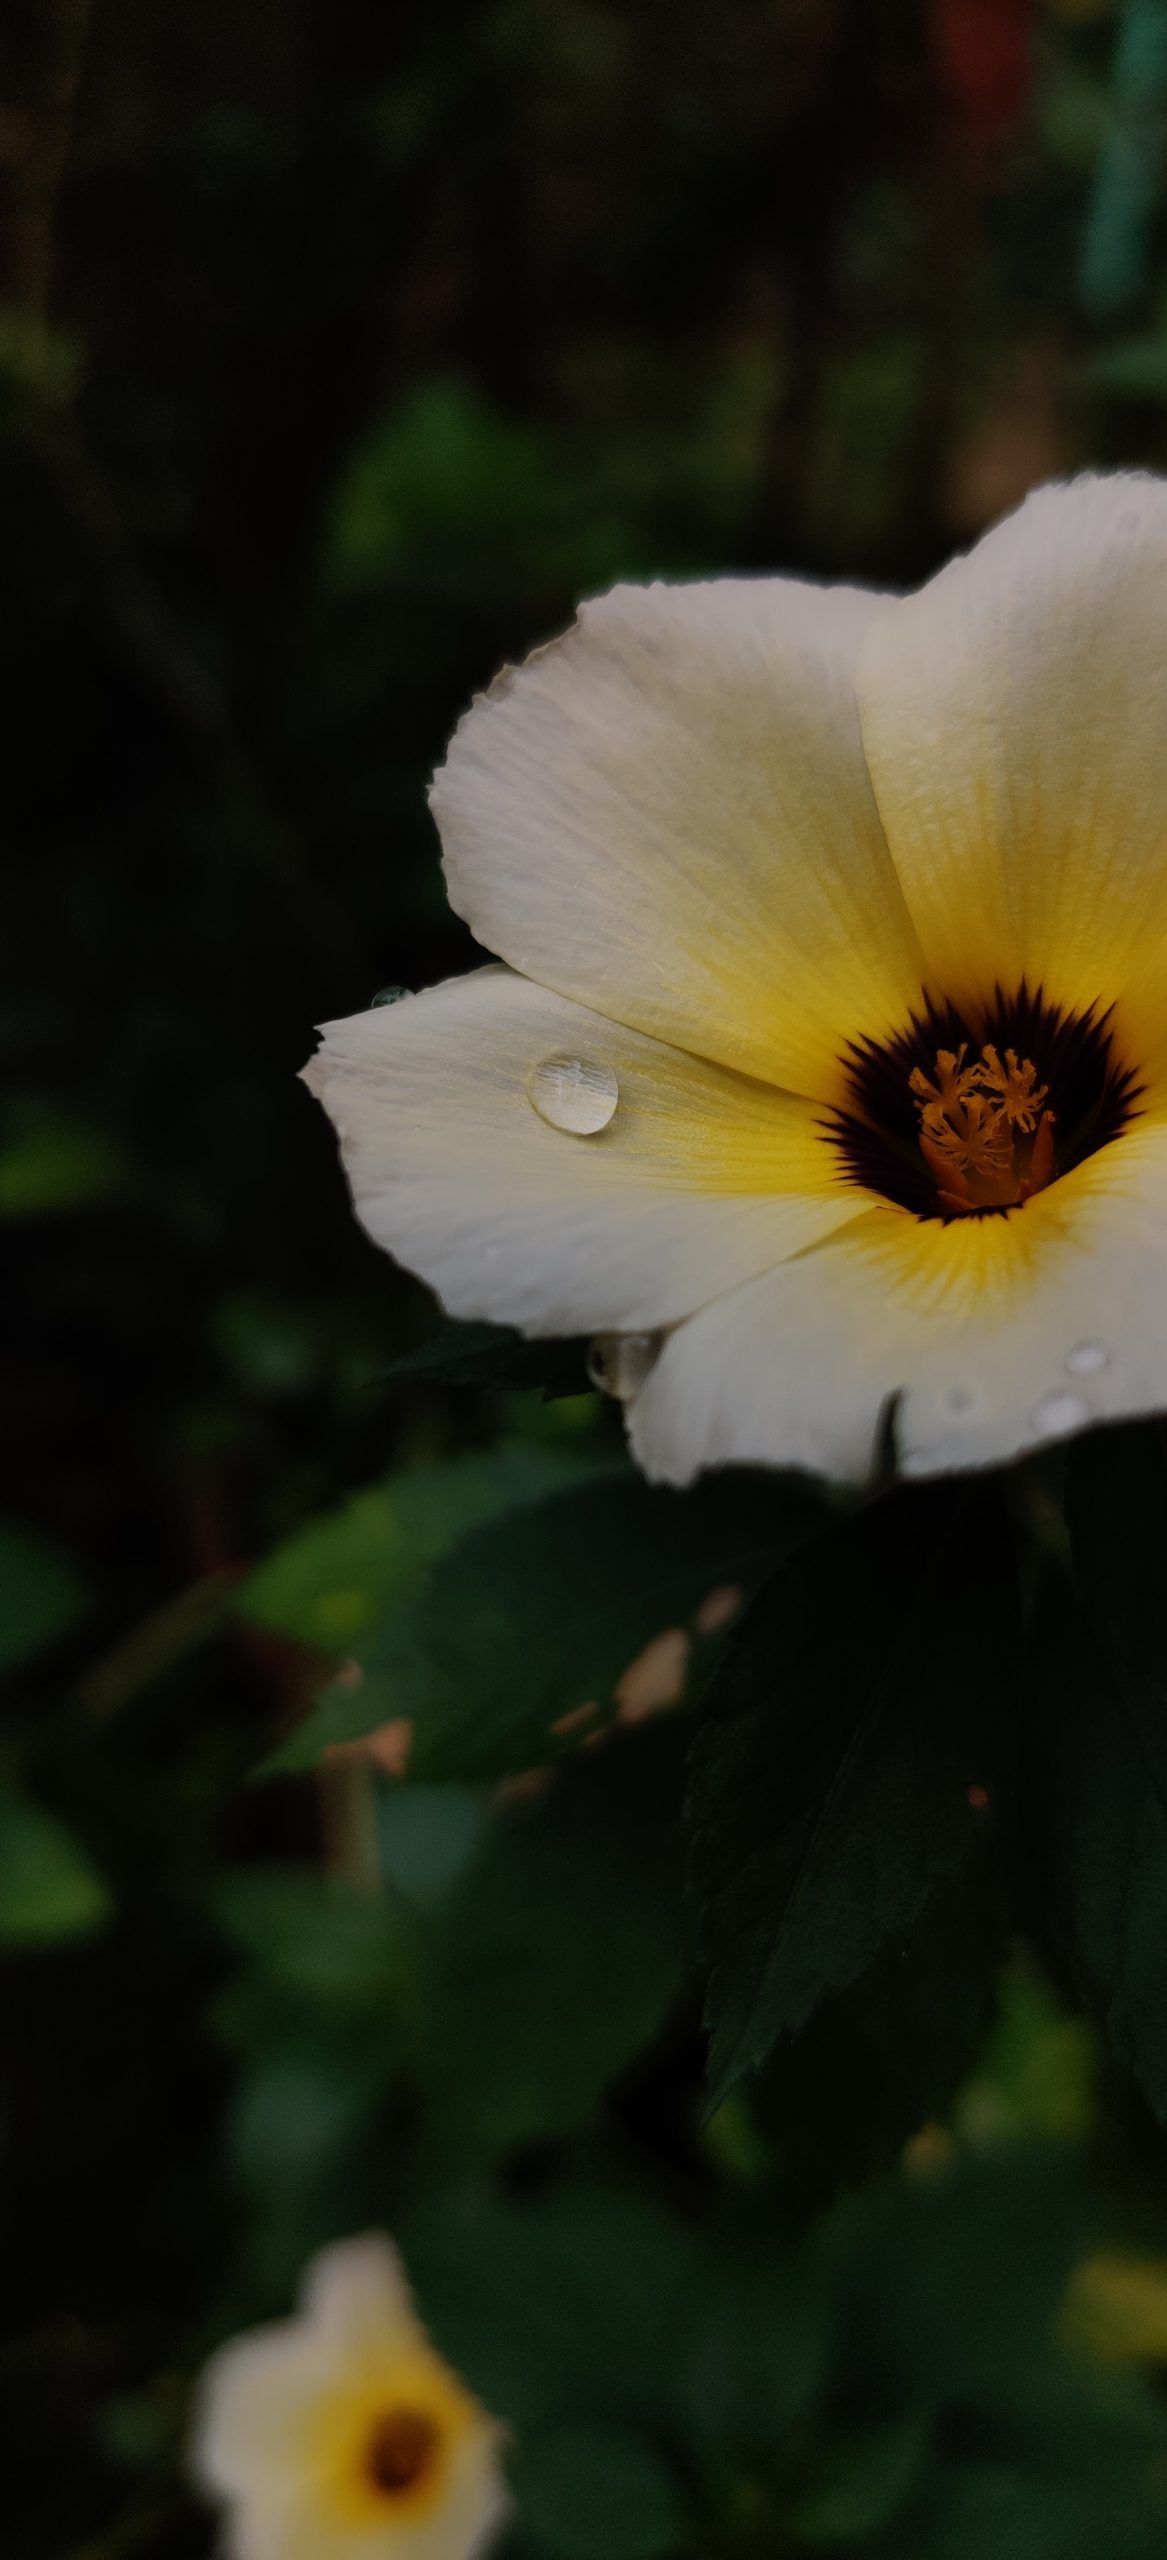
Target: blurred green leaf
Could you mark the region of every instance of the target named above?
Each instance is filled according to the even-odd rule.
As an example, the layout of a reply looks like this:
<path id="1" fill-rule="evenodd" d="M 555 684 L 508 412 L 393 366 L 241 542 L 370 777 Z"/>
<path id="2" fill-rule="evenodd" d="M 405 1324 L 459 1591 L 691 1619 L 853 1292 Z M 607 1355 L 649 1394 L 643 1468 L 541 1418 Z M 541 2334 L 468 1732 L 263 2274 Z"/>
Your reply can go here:
<path id="1" fill-rule="evenodd" d="M 894 2547 L 894 2560 L 915 2560 L 925 2550 L 929 2560 L 997 2560 L 1156 2560 L 1162 2548 L 1163 2516 L 1140 2506 L 1116 2463 L 1107 2485 L 1092 2488 L 1073 2478 L 1050 2478 L 1002 2460 L 948 2464 L 940 2476 L 934 2501 L 914 2519 L 909 2535 Z"/>
<path id="2" fill-rule="evenodd" d="M 35 1946 L 84 1935 L 101 1925 L 110 1911 L 108 1891 L 83 1851 L 63 1823 L 11 1787 L 0 1788 L 0 1941 L 10 1946 Z"/>
<path id="3" fill-rule="evenodd" d="M 480 1521 L 534 1500 L 580 1470 L 581 1459 L 561 1452 L 516 1445 L 424 1465 L 394 1476 L 308 1524 L 259 1565 L 238 1590 L 238 1605 L 244 1614 L 316 1648 L 337 1653 L 357 1652 L 392 1611 L 415 1593 L 427 1570 L 446 1549 Z"/>
<path id="4" fill-rule="evenodd" d="M 421 382 L 372 429 L 350 461 L 332 500 L 321 562 L 324 587 L 342 596 L 362 595 L 397 583 L 474 599 L 513 581 L 517 568 L 530 588 L 560 597 L 606 582 L 640 557 L 639 527 L 593 463 L 570 452 L 555 426 L 515 420 L 493 407 L 467 384 L 447 375 Z"/>
<path id="5" fill-rule="evenodd" d="M 256 1868 L 218 1877 L 210 1896 L 215 1918 L 226 1936 L 269 1980 L 285 1989 L 297 2002 L 361 2013 L 395 2003 L 411 1989 L 415 1968 L 416 1926 L 397 1898 L 363 1894 L 315 1869 L 267 1870 Z"/>
<path id="6" fill-rule="evenodd" d="M 823 1997 L 856 1981 L 889 1942 L 908 1937 L 936 1884 L 964 1868 L 988 1814 L 1000 1810 L 1005 1769 L 1008 1684 L 1017 1626 L 1012 1559 L 992 1497 L 978 1488 L 888 1498 L 809 1549 L 770 1581 L 732 1642 L 704 1709 L 694 1745 L 688 1813 L 694 1885 L 701 1907 L 715 2099 L 807 2020 Z M 956 1636 L 953 1611 L 969 1582 L 992 1603 L 962 1615 Z"/>
<path id="7" fill-rule="evenodd" d="M 1167 403 L 1167 328 L 1155 333 L 1127 339 L 1098 351 L 1088 360 L 1088 379 L 1097 388 L 1118 399 L 1151 401 L 1158 404 Z"/>
<path id="8" fill-rule="evenodd" d="M 831 2307 L 818 2260 L 810 2250 L 793 2246 L 786 2231 L 775 2228 L 767 2196 L 754 2191 L 746 2207 L 722 2218 L 690 2304 L 686 2381 L 694 2453 L 720 2470 L 730 2467 L 752 2477 L 787 2458 L 792 2431 L 809 2423 L 814 2405 L 828 2387 L 833 2345 Z"/>
<path id="9" fill-rule="evenodd" d="M 544 2197 L 521 2203 L 448 2186 L 440 2200 L 406 2220 L 399 2236 L 424 2319 L 441 2349 L 488 2407 L 523 2436 L 561 2421 L 605 2420 L 652 2432 L 689 2428 L 690 2309 L 699 2298 L 708 2260 L 700 2231 L 648 2199 L 606 2184 L 582 2184 L 569 2176 Z"/>
<path id="10" fill-rule="evenodd" d="M 652 2447 L 628 2429 L 616 2424 L 563 2424 L 521 2444 L 510 2466 L 512 2483 L 522 2512 L 552 2550 L 567 2560 L 653 2560 L 655 2555 L 675 2550 L 683 2537 L 685 2518 L 677 2480 Z"/>
<path id="11" fill-rule="evenodd" d="M 87 1588 L 71 1563 L 49 1542 L 13 1522 L 0 1522 L 0 1671 L 22 1663 L 69 1633 L 86 1611 Z"/>
<path id="12" fill-rule="evenodd" d="M 1087 2137 L 1093 2114 L 1096 2044 L 1083 2018 L 1069 2014 L 1057 2000 L 1031 1958 L 1017 1951 L 1003 1968 L 997 1988 L 997 2017 L 973 2077 L 962 2093 L 955 2121 L 958 2129 L 970 2142 L 983 2143 L 1034 2135 L 1041 2140 L 1081 2141 Z"/>
<path id="13" fill-rule="evenodd" d="M 124 1155 L 108 1131 L 82 1120 L 37 1097 L 25 1096 L 8 1101 L 0 1127 L 0 1221 L 15 1222 L 89 1207 L 103 1202 L 125 1189 L 128 1171 Z"/>
<path id="14" fill-rule="evenodd" d="M 380 1869 L 388 1882 L 408 1900 L 425 1910 L 444 1901 L 462 1879 L 489 1831 L 490 1809 L 485 1794 L 447 1784 L 440 1787 L 415 1786 L 380 1790 L 375 1804 Z"/>
<path id="15" fill-rule="evenodd" d="M 497 2152 L 540 2138 L 564 2135 L 586 2119 L 610 2083 L 657 2034 L 685 1982 L 685 1956 L 678 1829 L 679 1771 L 670 1772 L 656 1736 L 645 1734 L 562 1771 L 547 1797 L 513 1807 L 496 1821 L 447 1910 L 437 1938 L 438 1969 L 430 2021 L 429 2140 L 446 2152 L 466 2148 Z"/>
<path id="16" fill-rule="evenodd" d="M 998 2154 L 967 2156 L 942 2139 L 935 2155 L 898 2180 L 838 2206 L 823 2236 L 832 2259 L 851 2390 L 879 2395 L 879 2405 L 934 2410 L 963 2406 L 1038 2441 L 1052 2429 L 1081 2432 L 1081 2411 L 1074 2408 L 1075 2369 L 1054 2347 L 1054 2332 L 1068 2280 L 1091 2226 L 1082 2165 L 1066 2149 L 1032 2145 Z"/>
<path id="17" fill-rule="evenodd" d="M 483 1323 L 448 1323 L 435 1337 L 400 1357 L 379 1374 L 378 1383 L 395 1382 L 485 1386 L 512 1389 L 539 1389 L 548 1402 L 588 1391 L 587 1340 L 528 1340 L 512 1328 Z"/>
<path id="18" fill-rule="evenodd" d="M 545 1763 L 602 1723 L 616 1685 L 649 1643 L 669 1629 L 692 1630 L 703 1603 L 716 1594 L 751 1591 L 779 1557 L 813 1534 L 827 1514 L 811 1492 L 761 1474 L 716 1474 L 682 1497 L 622 1468 L 564 1489 L 470 1531 L 439 1564 L 415 1603 L 385 1617 L 364 1652 L 366 1679 L 358 1691 L 332 1693 L 269 1765 L 288 1769 L 311 1765 L 324 1744 L 365 1732 L 398 1715 L 412 1720 L 411 1777 L 484 1780 Z"/>
<path id="19" fill-rule="evenodd" d="M 785 2511 L 784 2521 L 800 2539 L 817 2549 L 851 2545 L 879 2533 L 904 2507 L 920 2484 L 930 2454 L 931 2426 L 925 2414 L 913 2412 L 887 2422 L 839 2429 L 822 2460 L 820 2477 Z"/>

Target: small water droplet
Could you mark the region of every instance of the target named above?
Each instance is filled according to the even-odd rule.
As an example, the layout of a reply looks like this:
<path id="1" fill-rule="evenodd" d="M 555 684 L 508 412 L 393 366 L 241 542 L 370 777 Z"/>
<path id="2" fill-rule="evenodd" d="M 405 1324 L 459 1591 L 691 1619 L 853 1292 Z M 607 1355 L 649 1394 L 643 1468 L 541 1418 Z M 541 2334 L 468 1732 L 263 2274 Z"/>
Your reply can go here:
<path id="1" fill-rule="evenodd" d="M 552 1127 L 573 1135 L 595 1135 L 608 1126 L 617 1108 L 620 1094 L 616 1077 L 608 1066 L 573 1056 L 555 1055 L 538 1064 L 528 1082 L 528 1096 L 539 1115 Z"/>
<path id="2" fill-rule="evenodd" d="M 1097 1373 L 1107 1365 L 1110 1356 L 1105 1345 L 1096 1340 L 1088 1339 L 1075 1344 L 1066 1356 L 1065 1367 L 1071 1374 L 1084 1375 Z"/>
<path id="3" fill-rule="evenodd" d="M 977 1401 L 976 1393 L 970 1387 L 957 1385 L 948 1390 L 944 1398 L 944 1409 L 950 1415 L 960 1417 L 970 1414 L 975 1408 Z"/>
<path id="4" fill-rule="evenodd" d="M 655 1332 L 603 1334 L 594 1338 L 589 1350 L 587 1364 L 589 1378 L 598 1389 L 622 1402 L 630 1400 L 644 1384 L 658 1355 L 663 1336 Z"/>
<path id="5" fill-rule="evenodd" d="M 1039 1400 L 1030 1417 L 1031 1427 L 1042 1434 L 1058 1435 L 1068 1433 L 1079 1428 L 1089 1420 L 1089 1408 L 1083 1399 L 1067 1390 L 1059 1389 L 1048 1393 Z"/>
<path id="6" fill-rule="evenodd" d="M 371 1006 L 375 1008 L 394 1005 L 405 998 L 410 991 L 405 987 L 391 985 L 378 990 L 371 999 Z"/>

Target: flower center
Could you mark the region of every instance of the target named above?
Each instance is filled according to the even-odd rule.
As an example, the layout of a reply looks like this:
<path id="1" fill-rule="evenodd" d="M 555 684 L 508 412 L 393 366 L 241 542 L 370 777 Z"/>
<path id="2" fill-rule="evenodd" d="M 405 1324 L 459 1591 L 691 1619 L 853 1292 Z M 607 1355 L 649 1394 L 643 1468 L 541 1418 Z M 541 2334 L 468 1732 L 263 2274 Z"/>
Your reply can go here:
<path id="1" fill-rule="evenodd" d="M 921 1216 L 943 1219 L 1014 1211 L 1094 1151 L 1116 1140 L 1137 1110 L 1141 1090 L 1135 1072 L 1115 1056 L 1108 1015 L 1096 1009 L 1068 1014 L 1024 985 L 1010 998 L 997 988 L 991 1002 L 973 1012 L 931 1000 L 890 1040 L 855 1042 L 842 1061 L 848 1099 L 826 1125 L 847 1172 L 858 1185 Z"/>
<path id="2" fill-rule="evenodd" d="M 432 2466 L 439 2445 L 440 2431 L 434 2419 L 423 2410 L 398 2405 L 377 2415 L 364 2447 L 364 2470 L 373 2487 L 392 2499 L 414 2488 Z"/>
<path id="3" fill-rule="evenodd" d="M 910 1070 L 909 1085 L 918 1105 L 920 1151 L 935 1179 L 939 1203 L 954 1215 L 1019 1205 L 1054 1177 L 1054 1113 L 1043 1109 L 1050 1088 L 1039 1081 L 1036 1066 L 1009 1046 L 1002 1061 L 996 1045 L 987 1041 L 975 1062 L 966 1065 L 969 1043 L 938 1051 L 932 1078 L 919 1065 Z"/>

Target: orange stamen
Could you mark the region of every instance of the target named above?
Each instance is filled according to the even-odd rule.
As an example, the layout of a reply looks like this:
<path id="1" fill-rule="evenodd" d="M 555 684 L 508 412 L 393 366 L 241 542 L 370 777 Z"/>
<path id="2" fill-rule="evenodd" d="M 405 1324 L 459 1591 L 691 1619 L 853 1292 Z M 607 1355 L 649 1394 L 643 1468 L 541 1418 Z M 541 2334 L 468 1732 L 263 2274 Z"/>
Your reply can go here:
<path id="1" fill-rule="evenodd" d="M 986 1209 L 1019 1206 L 1054 1178 L 1054 1115 L 1041 1109 L 1049 1089 L 1038 1082 L 1035 1065 L 1007 1047 L 1003 1065 L 996 1047 L 987 1042 L 978 1060 L 966 1065 L 967 1042 L 956 1051 L 938 1051 L 934 1079 L 916 1066 L 908 1079 L 920 1113 L 919 1147 L 937 1186 L 939 1203 L 953 1215 L 975 1214 Z"/>

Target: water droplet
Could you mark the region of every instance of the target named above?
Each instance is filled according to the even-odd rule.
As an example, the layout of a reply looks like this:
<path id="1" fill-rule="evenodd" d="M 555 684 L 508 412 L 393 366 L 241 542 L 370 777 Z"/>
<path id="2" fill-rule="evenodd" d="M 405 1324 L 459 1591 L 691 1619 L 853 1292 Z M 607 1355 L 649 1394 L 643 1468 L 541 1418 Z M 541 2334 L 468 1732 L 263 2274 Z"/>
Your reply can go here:
<path id="1" fill-rule="evenodd" d="M 542 1118 L 557 1130 L 576 1135 L 595 1135 L 608 1126 L 618 1106 L 619 1090 L 616 1077 L 608 1066 L 572 1056 L 556 1055 L 541 1062 L 532 1073 L 528 1086 L 529 1099 Z"/>
<path id="2" fill-rule="evenodd" d="M 658 1356 L 663 1336 L 655 1332 L 603 1334 L 594 1338 L 589 1350 L 587 1364 L 589 1378 L 598 1389 L 622 1402 L 630 1400 L 644 1384 Z"/>
<path id="3" fill-rule="evenodd" d="M 969 1415 L 976 1408 L 977 1398 L 975 1392 L 970 1387 L 957 1385 L 948 1390 L 944 1398 L 944 1410 L 952 1416 L 961 1417 Z"/>
<path id="4" fill-rule="evenodd" d="M 391 1006 L 404 999 L 410 991 L 405 987 L 391 985 L 378 990 L 371 999 L 372 1008 Z"/>
<path id="5" fill-rule="evenodd" d="M 1065 1367 L 1072 1375 L 1087 1375 L 1096 1373 L 1107 1365 L 1110 1356 L 1106 1346 L 1097 1340 L 1087 1339 L 1075 1344 L 1066 1356 Z"/>
<path id="6" fill-rule="evenodd" d="M 1067 1390 L 1060 1389 L 1049 1392 L 1039 1400 L 1030 1417 L 1031 1427 L 1042 1434 L 1061 1435 L 1078 1429 L 1089 1420 L 1089 1408 L 1083 1399 Z"/>

